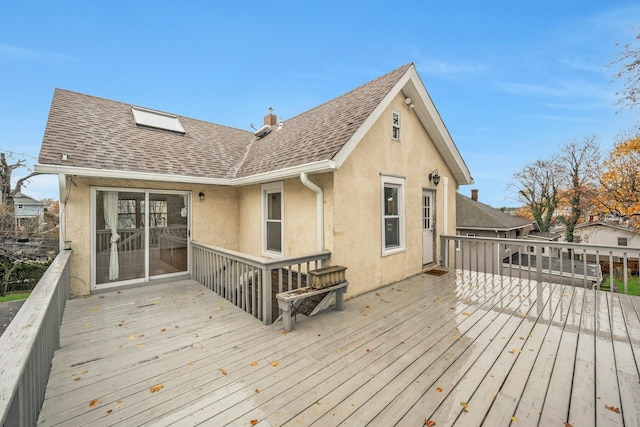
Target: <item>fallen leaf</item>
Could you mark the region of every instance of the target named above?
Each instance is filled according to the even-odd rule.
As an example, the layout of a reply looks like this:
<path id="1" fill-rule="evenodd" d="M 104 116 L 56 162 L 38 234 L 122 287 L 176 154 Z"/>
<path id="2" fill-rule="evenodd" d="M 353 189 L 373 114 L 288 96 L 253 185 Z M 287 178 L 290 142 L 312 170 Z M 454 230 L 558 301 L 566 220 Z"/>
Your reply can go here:
<path id="1" fill-rule="evenodd" d="M 426 420 L 425 418 L 425 425 L 428 427 L 432 427 L 436 425 L 435 421 L 431 420 Z"/>
<path id="2" fill-rule="evenodd" d="M 573 427 L 573 425 L 567 422 L 565 422 L 564 425 L 564 427 Z"/>
<path id="3" fill-rule="evenodd" d="M 166 328 L 164 328 L 160 330 L 162 331 L 160 332 L 165 332 L 166 330 Z"/>
<path id="4" fill-rule="evenodd" d="M 224 369 L 220 368 L 219 367 L 219 371 L 220 371 L 222 375 L 227 375 L 227 373 Z"/>
<path id="5" fill-rule="evenodd" d="M 369 309 L 370 307 L 371 306 L 367 305 L 366 304 L 365 309 Z"/>
<path id="6" fill-rule="evenodd" d="M 376 296 L 380 296 L 380 293 L 378 292 L 375 293 Z"/>
<path id="7" fill-rule="evenodd" d="M 468 403 L 466 402 L 460 402 L 460 404 L 463 408 L 464 413 L 465 412 L 468 412 Z"/>
<path id="8" fill-rule="evenodd" d="M 144 347 L 144 345 L 142 344 L 138 344 L 140 345 L 135 346 L 140 349 Z"/>
<path id="9" fill-rule="evenodd" d="M 118 400 L 115 404 L 115 409 L 119 409 L 120 408 L 122 404 L 122 400 Z"/>
<path id="10" fill-rule="evenodd" d="M 85 323 L 84 326 L 86 328 L 88 328 L 92 326 L 92 324 L 90 323 Z"/>
<path id="11" fill-rule="evenodd" d="M 258 365 L 258 361 L 254 361 L 250 363 L 250 366 L 256 366 Z"/>
<path id="12" fill-rule="evenodd" d="M 181 326 L 176 325 L 175 328 L 177 329 Z"/>
<path id="13" fill-rule="evenodd" d="M 108 415 L 109 414 L 113 412 L 113 411 L 114 410 L 110 409 L 108 410 L 107 411 Z"/>
<path id="14" fill-rule="evenodd" d="M 517 422 L 518 421 L 517 417 L 513 416 L 512 415 L 511 419 L 513 422 Z"/>
<path id="15" fill-rule="evenodd" d="M 282 335 L 287 335 L 288 333 L 288 332 L 284 330 L 282 331 L 281 332 Z"/>
<path id="16" fill-rule="evenodd" d="M 455 339 L 459 339 L 460 337 L 461 336 L 454 335 L 453 338 Z"/>
<path id="17" fill-rule="evenodd" d="M 134 336 L 129 336 L 128 339 L 130 341 L 132 341 L 136 339 L 136 337 Z"/>
<path id="18" fill-rule="evenodd" d="M 620 409 L 618 407 L 610 406 L 605 404 L 605 408 L 611 411 L 616 413 L 620 413 Z"/>
<path id="19" fill-rule="evenodd" d="M 275 361 L 270 364 L 274 367 L 275 367 L 279 366 L 279 362 L 277 361 Z"/>
<path id="20" fill-rule="evenodd" d="M 193 363 L 188 363 L 187 366 L 188 367 L 190 368 L 193 367 Z"/>
<path id="21" fill-rule="evenodd" d="M 522 350 L 518 348 L 514 348 L 514 349 L 508 351 L 508 353 L 515 354 L 522 352 L 520 351 Z"/>
<path id="22" fill-rule="evenodd" d="M 470 313 L 466 312 L 463 312 L 462 315 L 465 316 L 470 316 Z"/>
<path id="23" fill-rule="evenodd" d="M 164 389 L 164 385 L 160 384 L 153 386 L 150 388 L 150 392 L 153 393 L 160 391 L 163 387 Z"/>
<path id="24" fill-rule="evenodd" d="M 138 337 L 143 337 L 146 335 L 142 334 Z"/>
<path id="25" fill-rule="evenodd" d="M 250 425 L 253 426 L 254 426 L 258 424 L 258 420 L 257 419 L 253 419 L 250 421 Z"/>
<path id="26" fill-rule="evenodd" d="M 370 348 L 369 350 L 367 347 L 366 352 L 370 352 Z"/>
<path id="27" fill-rule="evenodd" d="M 443 391 L 441 387 L 436 387 L 435 390 L 436 392 L 441 393 Z"/>
<path id="28" fill-rule="evenodd" d="M 210 314 L 209 319 L 212 319 L 213 316 L 211 315 Z"/>
<path id="29" fill-rule="evenodd" d="M 81 379 L 81 377 L 76 377 L 76 379 L 75 377 L 73 381 L 80 381 Z"/>
<path id="30" fill-rule="evenodd" d="M 257 387 L 255 390 L 255 393 L 259 393 L 260 391 Z"/>
<path id="31" fill-rule="evenodd" d="M 89 403 L 89 407 L 92 408 L 96 407 L 100 402 L 99 403 L 98 399 L 92 399 Z"/>

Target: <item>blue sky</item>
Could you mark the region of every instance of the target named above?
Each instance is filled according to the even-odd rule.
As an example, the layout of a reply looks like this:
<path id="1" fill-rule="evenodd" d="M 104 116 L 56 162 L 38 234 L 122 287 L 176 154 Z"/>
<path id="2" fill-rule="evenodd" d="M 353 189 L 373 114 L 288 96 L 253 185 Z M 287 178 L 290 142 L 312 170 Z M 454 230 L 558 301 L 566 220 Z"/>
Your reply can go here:
<path id="1" fill-rule="evenodd" d="M 566 141 L 596 135 L 605 151 L 611 147 L 620 133 L 633 128 L 639 118 L 638 112 L 622 111 L 614 103 L 622 82 L 610 82 L 616 69 L 608 66 L 620 50 L 615 42 L 631 43 L 640 25 L 640 2 L 634 1 L 425 1 L 324 1 L 232 2 L 182 1 L 39 2 L 24 0 L 3 3 L 0 26 L 0 150 L 17 152 L 32 165 L 36 162 L 54 89 L 58 87 L 248 130 L 251 123 L 260 124 L 269 107 L 286 120 L 404 64 L 413 62 L 476 181 L 474 185 L 459 188 L 467 196 L 472 188 L 479 188 L 480 200 L 497 207 L 518 204 L 507 188 L 514 173 L 526 164 L 551 155 Z M 34 198 L 58 198 L 56 176 L 35 177 L 23 191 Z"/>

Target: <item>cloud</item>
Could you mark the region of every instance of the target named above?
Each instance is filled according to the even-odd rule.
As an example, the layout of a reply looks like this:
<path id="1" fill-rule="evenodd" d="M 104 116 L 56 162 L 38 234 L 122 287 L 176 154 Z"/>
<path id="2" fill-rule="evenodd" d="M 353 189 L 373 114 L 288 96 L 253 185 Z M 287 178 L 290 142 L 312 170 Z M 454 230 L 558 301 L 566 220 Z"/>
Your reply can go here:
<path id="1" fill-rule="evenodd" d="M 73 58 L 65 55 L 55 53 L 43 52 L 12 45 L 4 44 L 0 43 L 0 61 L 5 60 L 14 60 L 18 59 L 42 61 L 48 62 L 51 61 L 65 62 L 74 60 Z"/>
<path id="2" fill-rule="evenodd" d="M 571 99 L 570 103 L 575 105 L 577 99 L 593 99 L 611 105 L 615 100 L 613 92 L 608 86 L 579 80 L 557 80 L 552 83 L 507 82 L 498 83 L 498 87 L 505 92 L 514 95 L 529 97 L 552 97 L 558 99 Z M 556 103 L 557 106 L 561 105 Z"/>

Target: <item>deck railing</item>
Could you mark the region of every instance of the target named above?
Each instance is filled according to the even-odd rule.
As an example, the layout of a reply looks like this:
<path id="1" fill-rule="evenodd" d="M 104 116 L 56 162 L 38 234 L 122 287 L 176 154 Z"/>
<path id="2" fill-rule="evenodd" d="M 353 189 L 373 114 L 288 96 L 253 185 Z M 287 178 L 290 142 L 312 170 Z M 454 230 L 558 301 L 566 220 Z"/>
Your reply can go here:
<path id="1" fill-rule="evenodd" d="M 306 273 L 311 270 L 323 267 L 325 262 L 330 256 L 330 252 L 325 251 L 301 256 L 279 259 L 265 259 L 225 249 L 192 242 L 192 271 L 193 279 L 222 296 L 235 305 L 259 319 L 265 324 L 270 324 L 277 315 L 277 303 L 274 295 L 279 292 L 287 291 L 307 286 L 309 277 Z"/>
<path id="2" fill-rule="evenodd" d="M 60 347 L 60 326 L 66 302 L 69 297 L 69 258 L 72 251 L 62 251 L 57 256 L 0 338 L 0 426 L 35 426 L 41 409 L 54 353 Z"/>
<path id="3" fill-rule="evenodd" d="M 603 246 L 575 243 L 553 242 L 528 239 L 511 239 L 442 235 L 441 240 L 442 253 L 440 262 L 444 266 L 468 270 L 556 283 L 578 285 L 589 288 L 609 287 L 613 291 L 628 293 L 629 280 L 638 275 L 640 256 L 640 248 L 620 246 Z"/>

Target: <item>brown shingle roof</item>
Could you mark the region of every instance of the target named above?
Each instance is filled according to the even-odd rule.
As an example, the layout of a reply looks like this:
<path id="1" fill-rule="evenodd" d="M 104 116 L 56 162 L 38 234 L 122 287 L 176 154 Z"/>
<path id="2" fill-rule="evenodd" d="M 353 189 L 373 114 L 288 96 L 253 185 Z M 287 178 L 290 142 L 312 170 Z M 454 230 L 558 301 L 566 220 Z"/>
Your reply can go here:
<path id="1" fill-rule="evenodd" d="M 471 199 L 459 193 L 456 193 L 456 227 L 460 229 L 479 229 L 502 230 L 508 230 L 522 228 L 531 224 L 531 221 L 526 221 L 518 217 L 510 215 L 483 203 Z"/>
<path id="2" fill-rule="evenodd" d="M 131 111 L 131 105 L 64 90 L 56 89 L 54 95 L 39 157 L 39 163 L 112 170 L 157 173 L 172 175 L 185 175 L 197 177 L 232 178 L 237 170 L 248 149 L 253 136 L 250 132 L 183 117 L 178 117 L 185 130 L 184 135 L 165 131 L 136 127 Z M 61 161 L 60 154 L 68 154 L 68 161 Z"/>
<path id="3" fill-rule="evenodd" d="M 259 140 L 250 132 L 183 117 L 178 117 L 185 130 L 185 135 L 165 131 L 136 127 L 131 111 L 131 105 L 59 89 L 55 90 L 39 159 L 39 164 L 45 164 L 100 169 L 226 179 L 245 177 L 333 158 L 413 64 L 407 64 L 330 101 L 286 121 L 281 129 L 274 129 L 266 136 Z M 68 160 L 62 162 L 60 154 L 68 154 Z"/>
<path id="4" fill-rule="evenodd" d="M 404 74 L 408 71 L 412 64 L 407 64 L 334 99 L 286 121 L 281 129 L 275 130 L 253 144 L 238 174 L 241 177 L 333 158 Z"/>

